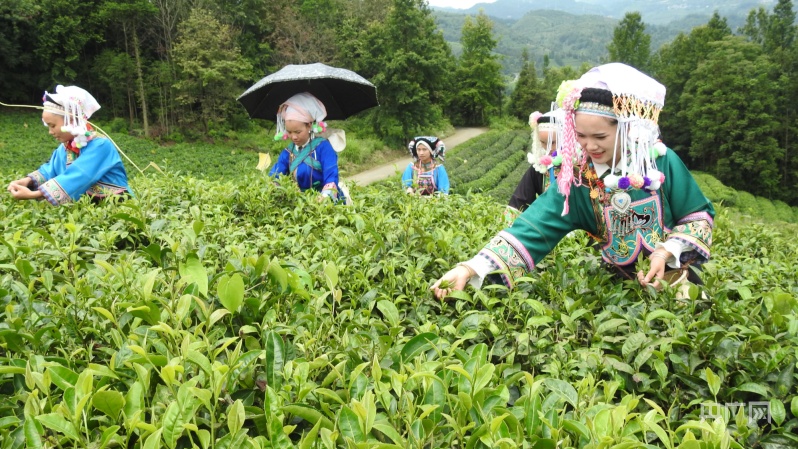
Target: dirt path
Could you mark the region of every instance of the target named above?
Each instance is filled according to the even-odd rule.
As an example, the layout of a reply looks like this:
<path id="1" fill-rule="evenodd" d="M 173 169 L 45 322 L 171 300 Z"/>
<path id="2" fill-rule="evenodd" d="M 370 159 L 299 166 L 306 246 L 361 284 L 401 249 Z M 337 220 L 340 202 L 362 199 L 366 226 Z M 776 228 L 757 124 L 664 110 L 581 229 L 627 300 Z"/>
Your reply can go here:
<path id="1" fill-rule="evenodd" d="M 393 162 L 347 177 L 344 181 L 353 182 L 362 186 L 393 176 L 397 176 L 412 160 L 410 157 L 394 160 Z M 487 131 L 487 128 L 457 128 L 454 134 L 443 139 L 446 145 L 447 152 L 462 143 Z"/>

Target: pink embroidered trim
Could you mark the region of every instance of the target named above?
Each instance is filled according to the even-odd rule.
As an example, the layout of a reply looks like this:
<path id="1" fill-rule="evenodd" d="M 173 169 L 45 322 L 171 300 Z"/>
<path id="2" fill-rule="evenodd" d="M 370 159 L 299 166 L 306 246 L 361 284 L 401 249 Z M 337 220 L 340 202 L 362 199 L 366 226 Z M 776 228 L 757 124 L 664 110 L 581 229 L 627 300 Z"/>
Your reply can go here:
<path id="1" fill-rule="evenodd" d="M 708 222 L 712 228 L 714 225 L 714 221 L 711 215 L 704 211 L 696 212 L 688 215 L 678 220 L 677 225 L 679 225 L 694 221 L 704 220 Z"/>
<path id="2" fill-rule="evenodd" d="M 70 203 L 72 200 L 65 190 L 61 187 L 55 179 L 52 179 L 38 186 L 38 190 L 41 191 L 46 200 L 55 206 Z"/>

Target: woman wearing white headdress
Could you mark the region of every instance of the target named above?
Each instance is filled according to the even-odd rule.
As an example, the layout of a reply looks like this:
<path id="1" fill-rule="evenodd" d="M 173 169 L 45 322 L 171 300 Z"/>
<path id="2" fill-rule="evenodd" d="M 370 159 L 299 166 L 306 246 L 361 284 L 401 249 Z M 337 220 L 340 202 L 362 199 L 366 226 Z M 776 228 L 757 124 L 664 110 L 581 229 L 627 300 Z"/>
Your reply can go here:
<path id="1" fill-rule="evenodd" d="M 448 175 L 442 163 L 445 157 L 445 143 L 435 136 L 418 136 L 409 142 L 408 149 L 414 161 L 409 163 L 402 176 L 402 184 L 408 194 L 428 195 L 449 193 L 450 185 Z"/>
<path id="2" fill-rule="evenodd" d="M 11 182 L 7 189 L 13 197 L 20 200 L 31 199 L 45 199 L 55 206 L 75 201 L 85 193 L 95 201 L 110 196 L 131 193 L 128 184 L 126 170 L 113 143 L 108 139 L 97 136 L 87 120 L 101 107 L 90 93 L 79 87 L 57 85 L 55 93 L 44 92 L 42 120 L 51 135 L 61 143 L 53 153 L 49 161 L 25 177 Z"/>
<path id="3" fill-rule="evenodd" d="M 508 226 L 542 194 L 553 181 L 555 167 L 559 166 L 559 160 L 556 153 L 558 134 L 564 120 L 564 111 L 560 108 L 542 114 L 538 111 L 531 113 L 529 119 L 529 124 L 532 129 L 531 144 L 531 150 L 528 154 L 528 161 L 531 165 L 519 182 L 509 201 L 504 213 L 505 222 Z"/>
<path id="4" fill-rule="evenodd" d="M 270 171 L 270 176 L 291 175 L 302 191 L 310 189 L 320 192 L 320 200 L 328 198 L 334 202 L 347 201 L 346 195 L 339 183 L 338 158 L 336 151 L 328 140 L 317 135 L 326 130 L 324 119 L 327 113 L 324 105 L 312 94 L 305 92 L 293 96 L 280 106 L 277 113 L 277 133 L 274 140 L 291 140 L 290 144 L 281 153 L 277 162 Z"/>
<path id="5" fill-rule="evenodd" d="M 527 275 L 570 230 L 586 230 L 598 244 L 604 261 L 626 277 L 636 276 L 641 285 L 659 286 L 667 267 L 684 270 L 689 280 L 701 282 L 688 265 L 700 265 L 710 257 L 714 209 L 677 155 L 658 141 L 657 120 L 665 99 L 665 86 L 628 65 L 613 63 L 593 68 L 575 83 L 563 85 L 559 97 L 566 112 L 559 150 L 562 161 L 556 176 L 557 188 L 549 188 L 509 227 L 490 240 L 476 257 L 455 267 L 434 284 L 432 289 L 438 297 L 446 296 L 451 289 L 462 289 L 469 282 L 478 285 L 492 273 L 501 272 L 494 280 L 512 287 L 518 277 Z M 640 254 L 649 256 L 650 271 L 634 273 L 635 262 Z"/>

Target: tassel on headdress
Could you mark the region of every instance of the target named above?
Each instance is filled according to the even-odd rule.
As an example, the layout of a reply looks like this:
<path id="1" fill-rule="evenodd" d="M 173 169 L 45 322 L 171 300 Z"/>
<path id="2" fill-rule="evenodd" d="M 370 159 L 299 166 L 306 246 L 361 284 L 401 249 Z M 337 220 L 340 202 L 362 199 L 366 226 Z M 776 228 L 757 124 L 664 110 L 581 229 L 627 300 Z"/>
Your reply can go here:
<path id="1" fill-rule="evenodd" d="M 659 137 L 658 118 L 664 103 L 666 89 L 662 84 L 632 67 L 621 63 L 611 63 L 592 68 L 574 83 L 563 83 L 557 95 L 558 101 L 566 112 L 561 147 L 562 167 L 557 179 L 558 189 L 565 197 L 563 215 L 568 214 L 568 200 L 572 184 L 581 186 L 581 176 L 575 176 L 571 158 L 577 156 L 574 117 L 577 112 L 614 118 L 618 120 L 618 131 L 612 162 L 613 172 L 615 168 L 616 151 L 621 150 L 621 175 L 618 179 L 607 177 L 606 183 L 608 187 L 625 189 L 631 187 L 657 190 L 664 180 L 662 174 L 656 170 L 655 158 L 664 153 Z M 612 94 L 612 105 L 608 105 L 581 101 L 582 91 L 587 88 L 605 89 Z M 585 170 L 588 158 L 586 152 L 578 157 L 579 175 Z"/>
<path id="2" fill-rule="evenodd" d="M 61 131 L 71 133 L 74 137 L 74 145 L 79 149 L 85 146 L 94 135 L 88 122 L 91 115 L 100 109 L 100 105 L 90 93 L 80 87 L 57 85 L 55 93 L 44 92 L 43 105 L 44 111 L 58 115 L 64 116 L 64 124 Z"/>

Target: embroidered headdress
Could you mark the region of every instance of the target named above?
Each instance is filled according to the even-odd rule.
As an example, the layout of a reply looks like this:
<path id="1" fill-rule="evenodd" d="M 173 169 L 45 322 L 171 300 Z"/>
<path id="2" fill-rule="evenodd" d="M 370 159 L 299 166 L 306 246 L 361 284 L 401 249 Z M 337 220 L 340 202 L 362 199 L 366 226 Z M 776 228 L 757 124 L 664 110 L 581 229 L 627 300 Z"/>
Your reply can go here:
<path id="1" fill-rule="evenodd" d="M 417 148 L 419 146 L 426 146 L 430 151 L 433 159 L 440 159 L 442 162 L 445 158 L 445 146 L 442 140 L 436 137 L 430 136 L 420 136 L 416 137 L 408 143 L 408 150 L 415 161 L 418 161 Z"/>
<path id="2" fill-rule="evenodd" d="M 64 116 L 64 124 L 61 129 L 62 132 L 70 132 L 74 137 L 74 144 L 79 149 L 86 145 L 93 135 L 88 120 L 94 112 L 100 109 L 100 105 L 90 93 L 80 87 L 57 85 L 55 93 L 45 92 L 43 98 L 43 111 Z"/>
<path id="3" fill-rule="evenodd" d="M 552 161 L 551 153 L 557 150 L 552 143 L 559 141 L 563 122 L 565 114 L 563 110 L 559 108 L 542 114 L 538 111 L 533 112 L 529 118 L 529 124 L 532 129 L 532 138 L 531 149 L 528 155 L 528 160 L 539 173 L 545 173 Z M 540 144 L 539 133 L 540 131 L 548 131 L 549 135 L 546 147 Z"/>
<path id="4" fill-rule="evenodd" d="M 274 137 L 275 140 L 286 140 L 288 137 L 286 130 L 285 123 L 288 120 L 312 124 L 312 131 L 315 133 L 320 133 L 326 130 L 326 123 L 323 121 L 327 114 L 324 104 L 314 96 L 306 91 L 293 96 L 279 106 L 277 114 L 277 132 Z"/>
<path id="5" fill-rule="evenodd" d="M 566 197 L 562 215 L 568 214 L 568 199 L 572 183 L 580 186 L 582 173 L 586 168 L 588 160 L 587 152 L 578 155 L 574 121 L 575 113 L 592 114 L 616 119 L 618 123 L 612 166 L 614 172 L 617 151 L 621 151 L 620 167 L 621 176 L 610 175 L 605 178 L 605 186 L 615 189 L 640 188 L 656 191 L 664 180 L 662 174 L 656 170 L 655 158 L 665 152 L 665 147 L 659 141 L 658 117 L 664 104 L 666 89 L 662 84 L 632 67 L 621 63 L 611 63 L 595 67 L 586 73 L 578 81 L 561 85 L 557 98 L 565 112 L 562 141 L 559 145 L 563 157 L 561 169 L 557 179 L 559 191 Z M 608 91 L 607 100 L 598 100 L 601 95 L 586 95 L 594 89 Z M 579 170 L 574 170 L 574 156 Z M 585 101 L 581 100 L 585 92 Z"/>

